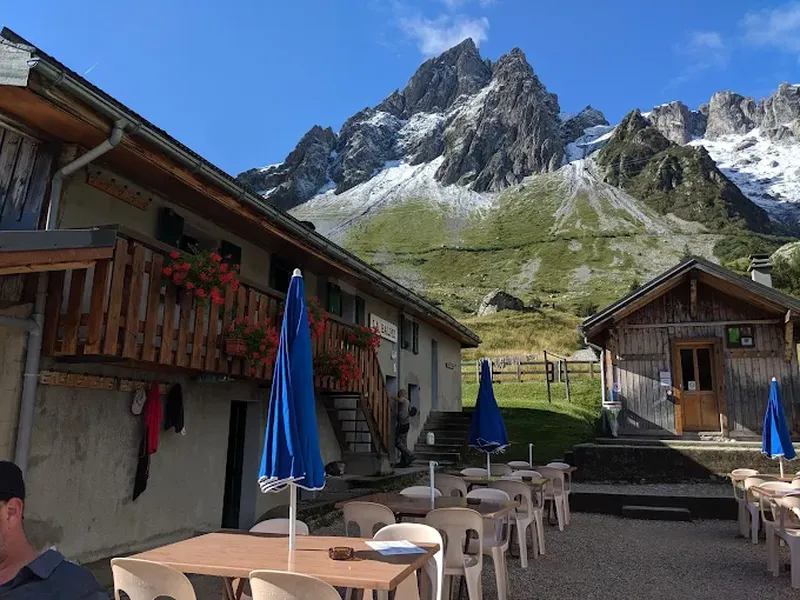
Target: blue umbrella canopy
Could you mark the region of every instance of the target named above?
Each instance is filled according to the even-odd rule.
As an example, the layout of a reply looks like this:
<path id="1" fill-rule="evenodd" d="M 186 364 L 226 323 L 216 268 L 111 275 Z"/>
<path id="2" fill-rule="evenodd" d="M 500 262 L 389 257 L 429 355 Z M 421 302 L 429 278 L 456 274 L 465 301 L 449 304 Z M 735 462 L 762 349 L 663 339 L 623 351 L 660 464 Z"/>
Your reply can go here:
<path id="1" fill-rule="evenodd" d="M 312 350 L 303 279 L 298 269 L 294 271 L 286 299 L 270 394 L 269 410 L 265 434 L 265 440 L 259 476 L 259 484 L 263 492 L 277 491 L 291 483 L 309 490 L 323 489 L 325 482 L 325 474 L 319 444 L 313 376 Z"/>
<path id="2" fill-rule="evenodd" d="M 472 418 L 469 440 L 470 446 L 487 453 L 494 453 L 504 450 L 509 444 L 508 436 L 502 415 L 498 406 L 493 392 L 491 366 L 489 361 L 484 359 L 481 364 L 481 376 L 476 405 Z"/>
<path id="3" fill-rule="evenodd" d="M 796 452 L 791 441 L 791 437 L 780 396 L 777 380 L 773 377 L 770 388 L 770 394 L 763 425 L 762 438 L 762 453 L 771 458 L 784 458 L 790 460 L 797 458 Z"/>

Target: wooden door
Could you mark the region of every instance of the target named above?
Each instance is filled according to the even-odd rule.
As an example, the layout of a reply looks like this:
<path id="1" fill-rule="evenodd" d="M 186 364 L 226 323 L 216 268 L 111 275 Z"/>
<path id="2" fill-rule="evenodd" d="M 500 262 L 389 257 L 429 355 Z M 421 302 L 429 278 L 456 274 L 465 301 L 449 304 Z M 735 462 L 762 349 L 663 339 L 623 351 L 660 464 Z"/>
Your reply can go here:
<path id="1" fill-rule="evenodd" d="M 719 399 L 717 391 L 714 344 L 706 342 L 699 343 L 681 342 L 675 345 L 673 356 L 673 380 L 680 403 L 682 430 L 687 431 L 720 431 Z"/>

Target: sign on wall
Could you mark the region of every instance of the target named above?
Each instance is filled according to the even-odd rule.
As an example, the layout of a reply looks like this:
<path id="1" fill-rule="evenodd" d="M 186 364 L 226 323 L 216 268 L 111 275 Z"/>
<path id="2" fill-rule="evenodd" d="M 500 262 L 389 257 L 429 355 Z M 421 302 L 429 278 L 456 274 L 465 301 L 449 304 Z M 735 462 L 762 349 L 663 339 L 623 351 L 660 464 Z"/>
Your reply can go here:
<path id="1" fill-rule="evenodd" d="M 381 337 L 391 342 L 396 343 L 398 340 L 398 326 L 371 313 L 370 316 L 370 327 L 376 329 Z"/>

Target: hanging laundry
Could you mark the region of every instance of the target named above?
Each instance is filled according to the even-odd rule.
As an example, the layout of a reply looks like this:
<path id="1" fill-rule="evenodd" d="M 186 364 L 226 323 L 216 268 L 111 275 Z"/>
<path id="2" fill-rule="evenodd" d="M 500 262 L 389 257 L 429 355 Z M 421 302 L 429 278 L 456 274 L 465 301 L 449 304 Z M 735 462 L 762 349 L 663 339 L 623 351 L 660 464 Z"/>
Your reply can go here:
<path id="1" fill-rule="evenodd" d="M 170 390 L 167 396 L 165 410 L 164 431 L 174 428 L 175 432 L 184 435 L 186 434 L 184 419 L 184 410 L 181 384 L 177 382 Z"/>
<path id="2" fill-rule="evenodd" d="M 157 452 L 162 415 L 161 399 L 158 382 L 153 382 L 149 388 L 143 410 L 144 430 L 138 455 L 137 470 L 135 476 L 133 500 L 137 499 L 146 488 L 149 477 L 150 455 Z"/>

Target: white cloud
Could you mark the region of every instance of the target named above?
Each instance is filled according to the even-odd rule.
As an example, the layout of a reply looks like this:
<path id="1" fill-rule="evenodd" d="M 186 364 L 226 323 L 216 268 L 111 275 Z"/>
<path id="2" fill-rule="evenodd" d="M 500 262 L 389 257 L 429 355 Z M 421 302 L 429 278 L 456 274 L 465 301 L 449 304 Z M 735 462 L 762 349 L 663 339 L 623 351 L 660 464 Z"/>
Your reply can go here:
<path id="1" fill-rule="evenodd" d="M 476 0 L 441 0 L 450 10 L 454 10 L 460 8 L 465 5 Z M 486 7 L 496 3 L 498 0 L 477 0 L 477 3 L 482 7 Z"/>
<path id="2" fill-rule="evenodd" d="M 437 55 L 456 45 L 467 38 L 472 38 L 477 46 L 488 39 L 489 21 L 486 17 L 472 18 L 461 15 L 450 16 L 442 15 L 435 19 L 429 19 L 419 16 L 400 19 L 400 26 L 407 36 L 415 40 L 421 53 L 427 56 Z"/>
<path id="3" fill-rule="evenodd" d="M 762 47 L 771 46 L 788 53 L 800 54 L 800 2 L 792 2 L 774 9 L 755 12 L 748 12 L 740 23 L 744 29 L 744 41 L 749 45 Z"/>
<path id="4" fill-rule="evenodd" d="M 730 57 L 730 48 L 718 31 L 695 31 L 690 34 L 687 40 L 680 44 L 676 44 L 673 49 L 676 54 L 685 58 L 687 65 L 682 73 L 670 80 L 667 84 L 667 88 L 678 86 L 690 80 L 711 69 L 724 69 L 728 64 Z"/>

